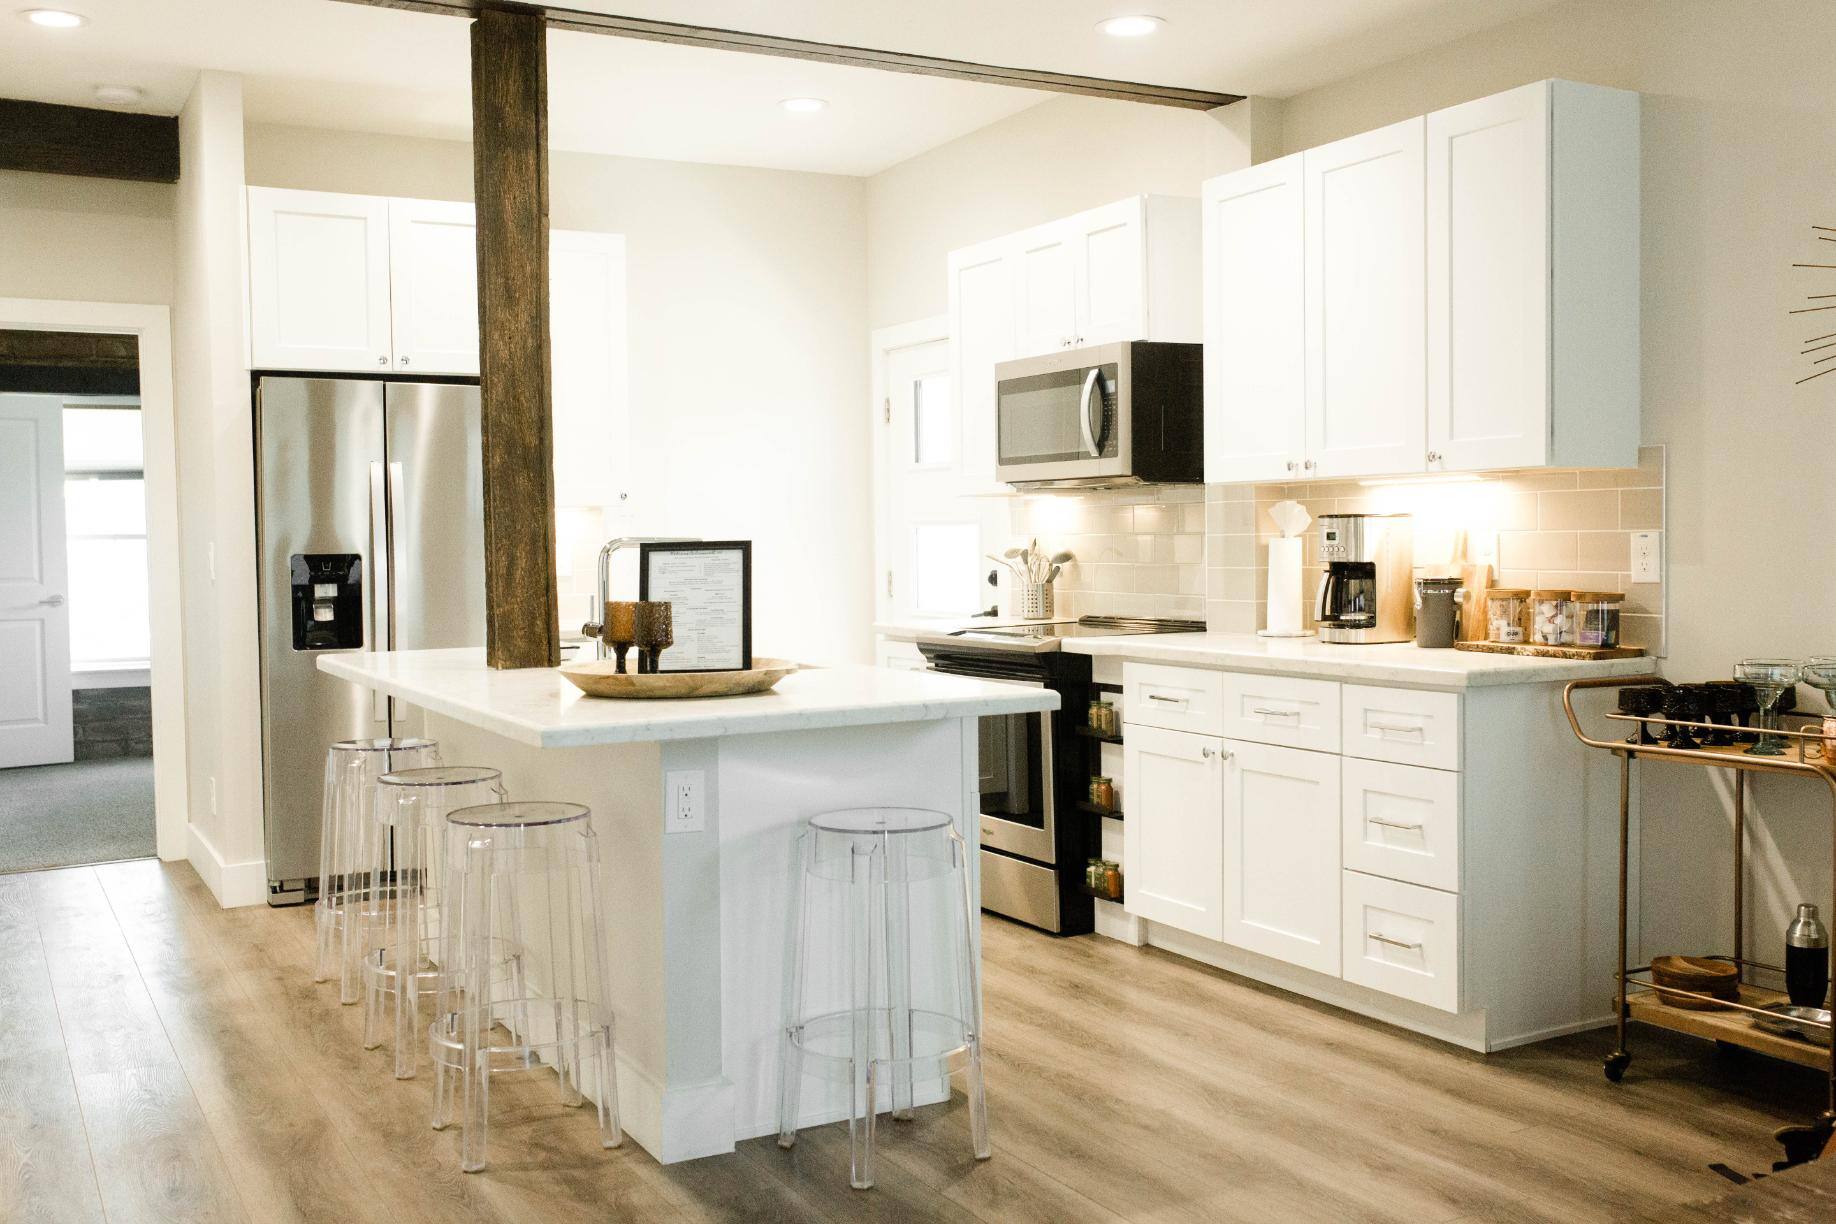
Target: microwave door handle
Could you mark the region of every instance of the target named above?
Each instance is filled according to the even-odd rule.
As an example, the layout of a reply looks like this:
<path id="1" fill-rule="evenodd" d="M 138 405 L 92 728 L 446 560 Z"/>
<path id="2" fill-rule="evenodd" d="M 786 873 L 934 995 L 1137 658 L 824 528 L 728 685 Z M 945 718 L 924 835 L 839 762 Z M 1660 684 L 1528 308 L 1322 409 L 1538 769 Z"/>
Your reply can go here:
<path id="1" fill-rule="evenodd" d="M 1092 402 L 1094 397 L 1099 411 L 1101 407 L 1100 393 L 1101 367 L 1095 367 L 1090 370 L 1085 379 L 1080 399 L 1079 423 L 1083 442 L 1091 458 L 1101 458 L 1101 448 L 1092 423 Z"/>

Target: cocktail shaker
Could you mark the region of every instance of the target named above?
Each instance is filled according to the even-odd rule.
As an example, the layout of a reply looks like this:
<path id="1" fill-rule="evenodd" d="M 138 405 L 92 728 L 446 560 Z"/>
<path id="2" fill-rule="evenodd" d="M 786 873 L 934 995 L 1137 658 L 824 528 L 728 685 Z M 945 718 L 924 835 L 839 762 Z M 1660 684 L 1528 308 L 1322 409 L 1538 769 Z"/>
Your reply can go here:
<path id="1" fill-rule="evenodd" d="M 1829 933 L 1819 919 L 1817 905 L 1802 902 L 1798 907 L 1797 916 L 1787 929 L 1785 960 L 1787 990 L 1791 1003 L 1800 1007 L 1823 1007 L 1829 984 Z"/>

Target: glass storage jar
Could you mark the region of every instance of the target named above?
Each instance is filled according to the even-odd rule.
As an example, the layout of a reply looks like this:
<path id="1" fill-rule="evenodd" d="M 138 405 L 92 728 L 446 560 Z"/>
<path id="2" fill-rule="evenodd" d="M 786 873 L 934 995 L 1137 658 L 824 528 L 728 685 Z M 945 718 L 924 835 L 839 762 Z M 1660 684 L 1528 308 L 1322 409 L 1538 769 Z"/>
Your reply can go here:
<path id="1" fill-rule="evenodd" d="M 1495 643 L 1518 644 L 1525 641 L 1526 606 L 1529 594 L 1529 590 L 1514 588 L 1492 588 L 1487 593 L 1487 624 L 1488 640 Z"/>
<path id="2" fill-rule="evenodd" d="M 1622 593 L 1579 591 L 1573 593 L 1577 645 L 1592 648 L 1617 648 L 1620 643 L 1621 604 L 1624 598 Z"/>
<path id="3" fill-rule="evenodd" d="M 1535 644 L 1552 646 L 1575 645 L 1577 640 L 1575 605 L 1570 590 L 1534 590 L 1530 597 L 1530 641 Z"/>

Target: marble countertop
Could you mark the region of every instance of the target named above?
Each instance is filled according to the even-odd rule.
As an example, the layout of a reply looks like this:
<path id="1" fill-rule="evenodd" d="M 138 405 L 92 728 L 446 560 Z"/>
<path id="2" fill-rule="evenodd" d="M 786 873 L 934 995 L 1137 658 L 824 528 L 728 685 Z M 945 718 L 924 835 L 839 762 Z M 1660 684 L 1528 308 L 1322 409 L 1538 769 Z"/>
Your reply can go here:
<path id="1" fill-rule="evenodd" d="M 1352 645 L 1321 642 L 1318 638 L 1272 639 L 1251 634 L 1188 633 L 1075 638 L 1064 641 L 1064 651 L 1101 657 L 1250 672 L 1453 689 L 1528 683 L 1554 683 L 1583 678 L 1642 675 L 1658 672 L 1658 662 L 1650 657 L 1610 660 L 1565 660 L 1451 650 L 1425 650 L 1411 643 Z M 998 618 L 944 619 L 876 623 L 875 631 L 895 640 L 912 641 L 969 627 L 997 627 L 1037 622 Z"/>
<path id="2" fill-rule="evenodd" d="M 807 669 L 784 678 L 771 692 L 744 696 L 662 701 L 624 701 L 587 698 L 554 669 L 492 670 L 485 665 L 482 648 L 321 655 L 317 666 L 324 672 L 522 743 L 544 748 L 715 737 L 750 733 L 796 731 L 1059 709 L 1059 695 L 1036 687 L 956 676 L 855 665 Z"/>

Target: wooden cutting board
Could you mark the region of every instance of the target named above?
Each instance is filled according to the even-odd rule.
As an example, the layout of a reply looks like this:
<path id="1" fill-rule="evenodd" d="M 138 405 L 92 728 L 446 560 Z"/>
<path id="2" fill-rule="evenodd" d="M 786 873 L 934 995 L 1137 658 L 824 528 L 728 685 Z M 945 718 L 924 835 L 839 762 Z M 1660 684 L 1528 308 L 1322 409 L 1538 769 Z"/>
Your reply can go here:
<path id="1" fill-rule="evenodd" d="M 1470 642 L 1461 641 L 1454 644 L 1456 649 L 1486 653 L 1573 660 L 1602 660 L 1643 657 L 1646 652 L 1639 647 L 1594 648 L 1529 644 L 1510 644 L 1485 641 Z"/>

